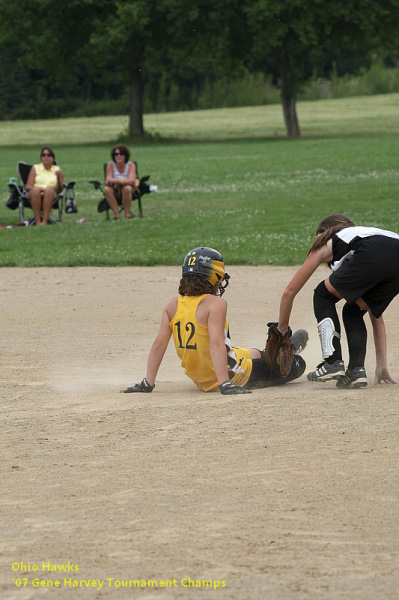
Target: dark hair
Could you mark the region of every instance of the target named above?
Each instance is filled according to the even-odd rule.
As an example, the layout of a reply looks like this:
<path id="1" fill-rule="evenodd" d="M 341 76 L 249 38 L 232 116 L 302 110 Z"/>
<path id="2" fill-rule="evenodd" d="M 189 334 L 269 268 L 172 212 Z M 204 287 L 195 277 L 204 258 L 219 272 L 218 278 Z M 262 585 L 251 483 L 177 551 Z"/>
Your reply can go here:
<path id="1" fill-rule="evenodd" d="M 118 144 L 112 148 L 111 153 L 112 160 L 115 162 L 115 154 L 116 150 L 120 150 L 119 151 L 125 158 L 125 163 L 129 162 L 130 156 L 130 152 L 128 148 L 123 144 Z"/>
<path id="2" fill-rule="evenodd" d="M 210 282 L 198 275 L 188 275 L 181 278 L 178 293 L 183 296 L 197 296 L 205 294 L 217 295 L 217 287 L 213 286 Z"/>
<path id="3" fill-rule="evenodd" d="M 316 238 L 309 252 L 310 253 L 315 251 L 324 246 L 333 235 L 343 229 L 350 227 L 354 227 L 355 223 L 347 216 L 339 213 L 330 215 L 323 219 L 318 226 L 316 232 Z"/>
<path id="4" fill-rule="evenodd" d="M 46 146 L 41 149 L 40 156 L 42 156 L 44 151 L 46 151 L 51 154 L 52 158 L 53 157 L 55 163 L 55 155 L 53 151 L 50 147 Z"/>

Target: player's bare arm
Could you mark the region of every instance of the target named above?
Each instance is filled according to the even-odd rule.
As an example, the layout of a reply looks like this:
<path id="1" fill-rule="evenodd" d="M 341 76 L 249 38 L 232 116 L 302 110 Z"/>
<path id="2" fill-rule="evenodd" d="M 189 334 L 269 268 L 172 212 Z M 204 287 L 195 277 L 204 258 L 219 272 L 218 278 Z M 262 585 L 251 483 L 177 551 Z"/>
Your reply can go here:
<path id="1" fill-rule="evenodd" d="M 387 342 L 385 324 L 382 316 L 378 318 L 375 317 L 370 310 L 369 314 L 373 329 L 374 342 L 376 355 L 376 364 L 374 384 L 389 383 L 395 384 L 397 383 L 390 375 L 387 364 Z"/>
<path id="2" fill-rule="evenodd" d="M 171 330 L 169 326 L 170 317 L 166 306 L 162 314 L 160 326 L 156 337 L 152 345 L 148 359 L 147 366 L 146 379 L 150 386 L 154 386 L 156 377 L 171 336 Z"/>
<path id="3" fill-rule="evenodd" d="M 172 298 L 163 309 L 159 329 L 150 351 L 147 363 L 146 377 L 139 383 L 127 388 L 125 393 L 143 392 L 145 393 L 152 392 L 155 386 L 155 381 L 156 377 L 171 336 L 171 331 L 169 325 L 169 323 L 176 309 L 177 302 L 177 298 Z"/>
<path id="4" fill-rule="evenodd" d="M 287 286 L 283 293 L 280 304 L 280 309 L 278 326 L 279 330 L 283 333 L 287 332 L 294 299 L 305 284 L 316 270 L 320 264 L 329 262 L 332 258 L 332 251 L 331 249 L 332 243 L 330 239 L 329 242 L 318 250 L 310 253 L 304 263 L 300 268 Z"/>
<path id="5" fill-rule="evenodd" d="M 222 298 L 209 296 L 207 301 L 208 315 L 207 323 L 210 343 L 210 352 L 219 386 L 229 380 L 227 364 L 227 358 L 225 342 L 225 325 L 227 313 L 227 302 Z"/>

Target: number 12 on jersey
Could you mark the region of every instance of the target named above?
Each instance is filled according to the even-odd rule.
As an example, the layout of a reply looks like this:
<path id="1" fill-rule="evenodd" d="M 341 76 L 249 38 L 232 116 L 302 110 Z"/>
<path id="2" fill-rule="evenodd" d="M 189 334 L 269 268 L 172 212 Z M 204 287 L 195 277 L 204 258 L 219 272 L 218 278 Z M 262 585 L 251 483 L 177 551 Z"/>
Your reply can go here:
<path id="1" fill-rule="evenodd" d="M 179 342 L 179 347 L 182 348 L 197 350 L 197 346 L 196 343 L 192 344 L 190 344 L 191 341 L 195 333 L 195 325 L 191 322 L 187 322 L 185 326 L 185 330 L 189 333 L 189 336 L 186 345 L 183 345 L 183 343 L 181 335 L 181 322 L 179 321 L 175 323 L 175 327 L 177 328 L 177 334 Z"/>

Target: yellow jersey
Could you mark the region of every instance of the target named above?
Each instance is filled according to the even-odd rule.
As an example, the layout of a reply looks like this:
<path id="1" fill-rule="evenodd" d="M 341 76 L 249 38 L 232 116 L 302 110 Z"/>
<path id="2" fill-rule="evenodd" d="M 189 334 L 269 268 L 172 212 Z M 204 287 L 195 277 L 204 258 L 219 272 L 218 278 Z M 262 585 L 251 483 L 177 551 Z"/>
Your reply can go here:
<path id="1" fill-rule="evenodd" d="M 169 324 L 174 340 L 176 351 L 181 361 L 181 365 L 185 370 L 185 374 L 200 388 L 205 391 L 211 391 L 219 388 L 211 357 L 208 327 L 199 324 L 196 319 L 196 311 L 202 299 L 209 294 L 191 297 L 178 295 L 178 305 L 175 315 Z M 225 327 L 226 360 L 229 370 L 230 378 L 233 383 L 242 387 L 248 382 L 252 369 L 252 362 L 248 349 L 233 347 L 230 340 L 228 324 L 226 320 Z"/>
<path id="2" fill-rule="evenodd" d="M 34 165 L 36 175 L 34 185 L 36 186 L 53 189 L 56 193 L 58 184 L 56 173 L 61 168 L 57 165 L 52 165 L 50 169 L 46 169 L 42 163 Z"/>

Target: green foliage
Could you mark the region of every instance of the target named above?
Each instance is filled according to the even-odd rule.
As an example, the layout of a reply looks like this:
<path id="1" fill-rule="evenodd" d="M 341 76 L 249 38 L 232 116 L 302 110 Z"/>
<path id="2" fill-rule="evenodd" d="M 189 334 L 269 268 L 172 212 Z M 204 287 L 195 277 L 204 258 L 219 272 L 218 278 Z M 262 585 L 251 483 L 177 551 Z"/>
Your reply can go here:
<path id="1" fill-rule="evenodd" d="M 345 98 L 360 96 L 383 94 L 390 94 L 395 92 L 399 92 L 399 69 L 397 64 L 395 67 L 385 67 L 381 60 L 375 60 L 369 69 L 361 69 L 357 75 L 353 75 L 347 74 L 339 78 L 334 70 L 329 79 L 321 78 L 316 75 L 304 86 L 303 90 L 299 95 L 300 100 L 315 100 L 329 98 Z"/>
<path id="2" fill-rule="evenodd" d="M 222 141 L 138 144 L 131 148 L 133 157 L 139 164 L 140 175 L 151 174 L 151 182 L 159 185 L 159 192 L 144 197 L 144 218 L 120 223 L 107 220 L 95 210 L 101 195 L 89 184 L 89 179 L 102 179 L 102 165 L 108 158 L 111 144 L 54 145 L 58 162 L 64 170 L 66 179 L 76 179 L 78 215 L 66 215 L 64 224 L 44 228 L 28 227 L 0 230 L 0 266 L 55 266 L 180 264 L 188 248 L 203 244 L 214 246 L 222 251 L 228 264 L 297 264 L 303 259 L 312 240 L 316 224 L 326 215 L 333 212 L 346 212 L 359 223 L 399 230 L 399 170 L 399 133 L 354 136 L 349 133 L 354 104 L 347 109 L 347 100 L 309 104 L 309 123 L 314 120 L 318 104 L 329 107 L 330 120 L 338 113 L 347 131 L 345 136 L 318 136 L 300 140 L 270 139 L 227 139 L 233 125 L 238 136 L 257 112 L 250 108 L 212 112 L 208 121 L 204 110 L 198 124 L 202 126 L 201 134 L 211 140 L 216 120 L 224 123 L 226 140 Z M 18 214 L 5 208 L 8 178 L 14 174 L 18 159 L 36 162 L 41 144 L 34 146 L 1 146 L 0 151 L 0 179 L 3 183 L 0 219 L 1 224 L 14 224 Z M 172 116 L 176 132 L 186 124 L 188 112 Z M 364 129 L 370 126 L 370 115 L 357 104 L 357 111 L 363 114 Z M 85 119 L 74 126 L 81 132 L 85 130 Z M 254 136 L 264 124 L 261 119 L 253 128 Z M 101 135 L 101 119 L 86 121 L 97 124 Z M 377 101 L 374 105 L 375 120 L 381 103 Z M 57 137 L 57 121 L 50 125 Z M 76 223 L 81 217 L 86 217 L 87 223 Z M 169 124 L 170 116 L 164 115 L 165 123 Z M 364 104 L 375 100 L 366 98 Z"/>
<path id="3" fill-rule="evenodd" d="M 357 66 L 368 66 L 371 51 L 377 50 L 380 55 L 395 46 L 399 11 L 398 0 L 366 0 L 359 11 L 359 0 L 339 0 L 333 4 L 315 0 L 282 0 L 278 3 L 267 0 L 200 0 L 190 4 L 183 0 L 24 0 L 16 2 L 0 0 L 0 75 L 3 85 L 0 90 L 0 119 L 39 118 L 126 113 L 130 115 L 129 129 L 140 133 L 143 113 L 217 107 L 257 105 L 278 101 L 279 93 L 296 95 L 302 89 L 302 98 L 340 97 L 347 95 L 391 92 L 398 90 L 395 68 L 388 71 L 376 65 L 356 79 L 346 74 L 346 69 L 353 73 L 350 57 L 355 56 Z M 332 61 L 340 58 L 337 71 L 345 76 L 338 80 L 331 70 Z M 310 86 L 303 88 L 310 77 Z"/>
<path id="4" fill-rule="evenodd" d="M 254 73 L 244 70 L 242 76 L 234 79 L 224 78 L 211 78 L 203 82 L 200 90 L 191 86 L 172 84 L 167 74 L 156 88 L 149 85 L 145 88 L 143 101 L 146 114 L 190 110 L 232 107 L 258 106 L 272 104 L 281 104 L 280 92 L 263 73 Z M 128 115 L 129 101 L 127 92 L 118 98 L 92 99 L 66 95 L 62 98 L 41 98 L 40 89 L 32 90 L 24 70 L 12 71 L 12 63 L 0 60 L 0 78 L 7 83 L 0 88 L 0 98 L 1 120 L 28 119 L 47 119 L 61 117 L 99 117 L 109 115 Z M 329 79 L 320 77 L 315 73 L 299 94 L 299 100 L 311 100 L 343 98 L 399 92 L 399 66 L 387 67 L 380 61 L 374 61 L 369 70 L 361 69 L 358 74 L 347 74 L 339 78 L 334 70 Z M 70 91 L 75 89 L 72 85 Z"/>
<path id="5" fill-rule="evenodd" d="M 281 0 L 277 3 L 270 0 L 244 0 L 244 12 L 247 18 L 248 35 L 252 42 L 252 58 L 258 61 L 271 54 L 279 73 L 279 84 L 288 136 L 300 136 L 299 125 L 296 110 L 296 102 L 298 94 L 309 75 L 309 58 L 315 49 L 329 46 L 344 47 L 352 49 L 362 48 L 365 55 L 376 49 L 393 47 L 396 43 L 399 20 L 399 4 L 397 0 L 387 0 L 383 4 L 378 0 L 366 0 L 359 11 L 359 0 L 336 0 L 333 4 L 321 0 Z"/>
<path id="6" fill-rule="evenodd" d="M 144 92 L 144 101 L 145 113 L 158 112 L 168 112 L 228 107 L 253 106 L 265 104 L 280 104 L 280 95 L 276 86 L 272 85 L 271 78 L 261 73 L 251 73 L 246 69 L 241 69 L 235 77 L 209 77 L 194 84 L 195 82 L 176 84 L 168 73 L 163 74 L 156 85 L 148 85 Z"/>
<path id="7" fill-rule="evenodd" d="M 280 95 L 278 89 L 272 85 L 270 78 L 260 73 L 250 73 L 246 70 L 240 79 L 234 79 L 222 78 L 209 82 L 198 95 L 197 100 L 198 109 L 204 109 L 218 107 L 229 107 L 252 106 L 271 104 L 278 104 L 280 101 Z"/>
<path id="8" fill-rule="evenodd" d="M 129 99 L 125 96 L 118 99 L 114 99 L 92 100 L 88 99 L 84 101 L 80 101 L 76 107 L 72 110 L 68 111 L 66 117 L 96 117 L 111 116 L 127 114 L 129 109 Z"/>

